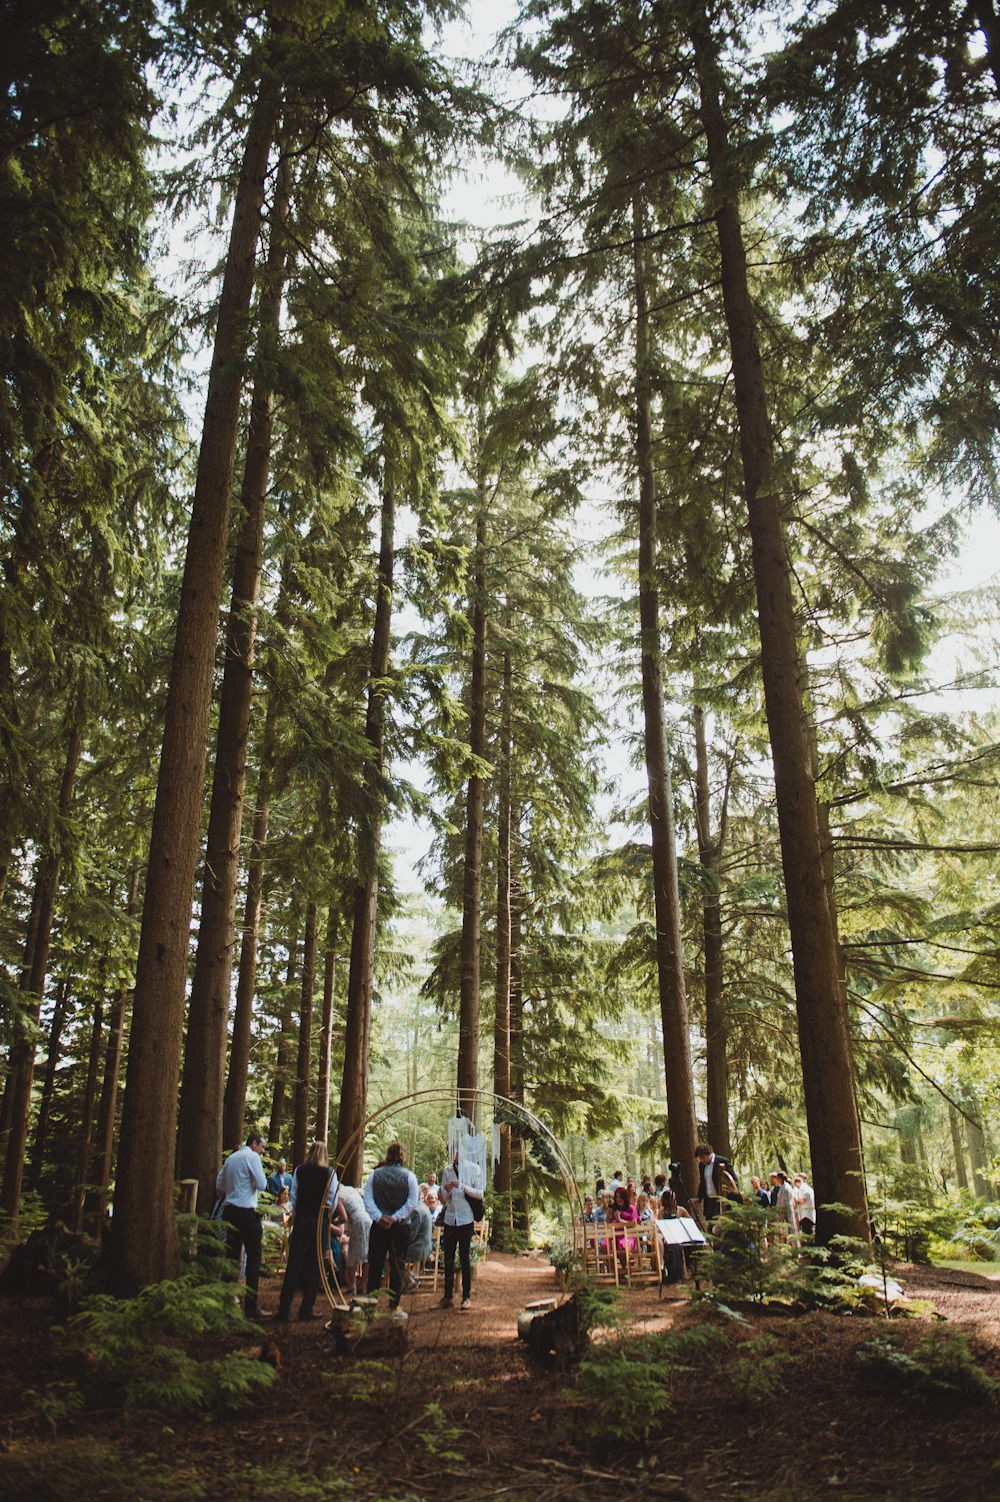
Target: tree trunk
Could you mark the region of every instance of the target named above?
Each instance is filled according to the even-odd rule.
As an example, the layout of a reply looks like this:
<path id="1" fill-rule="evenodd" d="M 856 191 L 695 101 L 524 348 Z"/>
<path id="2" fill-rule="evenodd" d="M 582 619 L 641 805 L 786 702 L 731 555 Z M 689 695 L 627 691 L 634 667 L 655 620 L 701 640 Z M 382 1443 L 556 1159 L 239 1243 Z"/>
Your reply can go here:
<path id="1" fill-rule="evenodd" d="M 716 194 L 723 297 L 729 336 L 756 589 L 765 700 L 775 778 L 775 790 L 793 960 L 804 1095 L 817 1205 L 817 1239 L 823 1243 L 842 1231 L 868 1241 L 870 1234 L 846 997 L 840 975 L 836 934 L 826 887 L 805 684 L 779 496 L 772 487 L 773 449 L 740 218 L 733 185 L 727 130 L 720 102 L 722 91 L 713 41 L 700 3 L 694 6 L 691 25 L 711 177 Z M 849 1207 L 842 1215 L 825 1208 L 836 1203 Z"/>
<path id="2" fill-rule="evenodd" d="M 87 1192 L 87 1175 L 92 1156 L 92 1138 L 97 1097 L 103 1029 L 103 996 L 97 995 L 95 1002 L 88 1065 L 81 1117 L 77 1166 L 77 1180 L 74 1187 L 71 1228 L 76 1234 L 82 1231 Z"/>
<path id="3" fill-rule="evenodd" d="M 367 1112 L 367 1093 L 381 842 L 383 798 L 379 787 L 384 761 L 386 679 L 390 664 L 392 604 L 395 554 L 395 480 L 386 461 L 383 483 L 379 559 L 366 720 L 366 737 L 370 750 L 366 809 L 359 826 L 358 841 L 359 879 L 355 893 L 345 1030 L 345 1052 L 338 1126 L 338 1159 L 348 1182 L 358 1184 L 362 1173 L 364 1142 L 359 1132 Z M 347 1162 L 340 1155 L 350 1141 L 354 1145 Z"/>
<path id="4" fill-rule="evenodd" d="M 99 1225 L 104 1214 L 111 1177 L 114 1134 L 117 1107 L 119 1074 L 124 1032 L 124 1021 L 128 992 L 123 984 L 116 992 L 109 1017 L 107 1046 L 98 1115 L 92 1180 L 98 1188 L 94 1207 Z M 139 870 L 134 866 L 130 873 L 126 909 L 128 916 L 134 915 L 138 894 Z"/>
<path id="5" fill-rule="evenodd" d="M 258 313 L 259 333 L 240 508 L 243 519 L 236 553 L 225 652 L 196 959 L 189 1006 L 181 1094 L 178 1176 L 198 1180 L 198 1213 L 209 1214 L 214 1198 L 214 1184 L 223 1149 L 223 1107 L 228 1026 L 232 987 L 234 930 L 253 682 L 253 667 L 267 494 L 271 454 L 275 355 L 280 336 L 280 313 L 287 258 L 285 228 L 289 208 L 288 169 L 284 160 L 279 168 L 272 215 L 269 251 Z"/>
<path id="6" fill-rule="evenodd" d="M 277 714 L 277 695 L 273 689 L 269 694 L 260 754 L 258 779 L 250 847 L 233 1027 L 223 1111 L 223 1146 L 231 1149 L 243 1141 L 260 927 L 262 908 L 270 805 L 271 771 Z"/>
<path id="7" fill-rule="evenodd" d="M 275 1065 L 271 1112 L 268 1130 L 268 1142 L 276 1156 L 286 1156 L 281 1150 L 281 1138 L 284 1128 L 286 1101 L 285 1083 L 291 1063 L 291 1032 L 294 1013 L 294 998 L 293 991 L 297 969 L 297 940 L 293 939 L 290 945 L 286 978 L 285 995 L 282 1001 Z"/>
<path id="8" fill-rule="evenodd" d="M 711 832 L 711 805 L 704 709 L 697 703 L 693 709 L 696 750 L 696 790 L 695 807 L 699 857 L 703 874 L 702 905 L 706 1026 L 706 1098 L 708 1137 L 715 1150 L 723 1156 L 730 1156 L 728 1070 L 728 1024 L 724 996 L 723 940 L 719 872 L 726 822 L 725 802 L 721 813 L 718 838 L 713 840 Z"/>
<path id="9" fill-rule="evenodd" d="M 650 343 L 647 272 L 644 262 L 645 227 L 642 206 L 637 196 L 633 200 L 634 258 L 634 289 L 636 313 L 636 453 L 639 493 L 639 593 L 642 693 L 653 874 L 657 972 L 662 1025 L 669 1139 L 672 1158 L 681 1163 L 686 1183 L 696 1184 L 696 1131 L 693 1080 L 682 947 L 671 777 L 664 710 L 656 561 L 657 502 L 652 446 Z"/>
<path id="10" fill-rule="evenodd" d="M 296 1165 L 304 1163 L 308 1149 L 309 1108 L 312 1067 L 312 1029 L 316 965 L 318 949 L 318 906 L 315 900 L 308 902 L 304 940 L 301 997 L 295 1084 L 292 1156 Z"/>
<path id="11" fill-rule="evenodd" d="M 525 1105 L 525 1063 L 522 964 L 523 899 L 517 861 L 519 852 L 511 846 L 510 902 L 511 912 L 510 985 L 510 1098 L 516 1104 Z M 524 1138 L 516 1130 L 511 1133 L 512 1222 L 515 1236 L 526 1246 L 530 1235 L 530 1205 L 526 1184 L 527 1153 Z M 521 817 L 519 805 L 512 800 L 511 820 L 513 829 L 520 829 Z"/>
<path id="12" fill-rule="evenodd" d="M 968 1191 L 969 1183 L 964 1151 L 961 1138 L 959 1113 L 954 1106 L 949 1104 L 948 1109 L 949 1126 L 956 1168 L 957 1187 L 961 1191 Z"/>
<path id="13" fill-rule="evenodd" d="M 179 1259 L 172 1175 L 192 896 L 197 861 L 213 677 L 246 339 L 266 174 L 279 106 L 279 86 L 273 78 L 263 85 L 251 117 L 237 189 L 209 382 L 168 692 L 138 957 L 116 1189 L 113 1244 L 116 1286 L 122 1294 L 176 1275 Z"/>
<path id="14" fill-rule="evenodd" d="M 23 1031 L 11 1048 L 10 1133 L 8 1137 L 3 1187 L 0 1196 L 0 1211 L 16 1226 L 19 1213 L 36 1053 L 36 1037 L 47 973 L 51 935 L 61 862 L 60 853 L 54 849 L 40 859 L 29 927 L 30 952 L 26 946 L 20 988 L 31 1000 L 24 1019 Z M 74 726 L 69 736 L 59 796 L 59 816 L 65 822 L 70 812 L 76 773 L 82 746 L 80 733 Z"/>
<path id="15" fill-rule="evenodd" d="M 324 953 L 324 974 L 321 1031 L 319 1049 L 316 1125 L 315 1139 L 326 1144 L 329 1138 L 330 1114 L 331 1061 L 337 954 L 339 939 L 339 924 L 335 907 L 332 903 L 328 912 L 327 930 Z"/>
<path id="16" fill-rule="evenodd" d="M 496 952 L 493 1083 L 494 1093 L 505 1100 L 511 1097 L 510 993 L 511 988 L 511 850 L 513 837 L 511 795 L 513 748 L 512 708 L 512 659 L 509 649 L 503 655 L 501 702 L 501 734 L 498 758 L 499 792 L 497 859 Z M 511 1228 L 511 1131 L 509 1122 L 500 1122 L 500 1157 L 494 1168 L 493 1183 L 497 1197 L 492 1229 L 494 1244 L 502 1250 L 509 1245 Z M 509 608 L 505 615 L 505 631 L 509 637 L 511 623 Z"/>
<path id="17" fill-rule="evenodd" d="M 49 1034 L 45 1069 L 36 1125 L 33 1151 L 28 1178 L 28 1188 L 35 1189 L 41 1181 L 47 1144 L 48 1127 L 56 1075 L 61 1054 L 61 1042 L 67 1020 L 70 977 L 66 976 L 59 982 Z"/>
<path id="18" fill-rule="evenodd" d="M 471 776 L 467 787 L 460 976 L 459 1032 L 457 1082 L 459 1109 L 478 1123 L 477 1097 L 479 1049 L 482 856 L 485 795 L 485 779 L 477 772 Z M 486 759 L 486 640 L 487 636 L 486 573 L 487 517 L 485 486 L 480 482 L 471 590 L 470 611 L 472 631 L 472 650 L 470 696 L 470 748 L 477 758 Z"/>
<path id="19" fill-rule="evenodd" d="M 967 1139 L 973 1174 L 973 1181 L 976 1195 L 985 1198 L 990 1196 L 990 1184 L 986 1177 L 987 1159 L 984 1134 L 981 1124 L 981 1114 L 978 1102 L 970 1102 L 969 1113 L 965 1120 Z"/>

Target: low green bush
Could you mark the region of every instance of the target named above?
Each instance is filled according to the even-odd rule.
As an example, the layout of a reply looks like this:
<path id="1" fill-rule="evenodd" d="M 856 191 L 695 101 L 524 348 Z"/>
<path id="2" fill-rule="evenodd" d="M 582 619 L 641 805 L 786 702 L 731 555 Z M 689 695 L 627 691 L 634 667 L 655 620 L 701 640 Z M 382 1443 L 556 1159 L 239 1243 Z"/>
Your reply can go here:
<path id="1" fill-rule="evenodd" d="M 57 1336 L 58 1351 L 78 1373 L 75 1380 L 86 1405 L 144 1410 L 164 1415 L 195 1413 L 221 1416 L 243 1408 L 275 1379 L 271 1365 L 250 1359 L 239 1350 L 202 1358 L 186 1351 L 184 1342 L 216 1334 L 247 1335 L 247 1327 L 230 1285 L 201 1281 L 197 1275 L 187 1275 L 145 1288 L 133 1299 L 121 1300 L 105 1295 L 90 1298 Z"/>
<path id="2" fill-rule="evenodd" d="M 611 1442 L 641 1443 L 654 1434 L 663 1416 L 673 1410 L 675 1400 L 673 1385 L 678 1374 L 707 1360 L 729 1341 L 726 1330 L 704 1323 L 689 1329 L 654 1336 L 640 1337 L 625 1333 L 593 1346 L 580 1365 L 576 1390 L 571 1396 L 572 1426 L 577 1436 L 588 1448 L 602 1448 Z"/>
<path id="3" fill-rule="evenodd" d="M 997 1391 L 998 1385 L 979 1364 L 965 1336 L 959 1331 L 943 1327 L 936 1327 L 910 1352 L 905 1351 L 886 1335 L 867 1343 L 859 1352 L 858 1358 L 864 1373 L 893 1395 L 921 1402 L 937 1402 L 949 1398 L 966 1403 L 985 1401 Z"/>

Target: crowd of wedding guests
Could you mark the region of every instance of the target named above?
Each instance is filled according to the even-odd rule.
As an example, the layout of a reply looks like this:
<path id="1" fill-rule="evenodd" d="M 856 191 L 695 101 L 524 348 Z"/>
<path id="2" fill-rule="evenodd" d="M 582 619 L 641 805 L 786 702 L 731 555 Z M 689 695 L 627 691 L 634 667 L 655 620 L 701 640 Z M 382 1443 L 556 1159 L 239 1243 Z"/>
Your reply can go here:
<path id="1" fill-rule="evenodd" d="M 597 1177 L 594 1193 L 585 1195 L 583 1217 L 585 1223 L 639 1223 L 690 1215 L 708 1230 L 729 1204 L 744 1202 L 735 1168 L 729 1159 L 715 1152 L 709 1143 L 698 1143 L 695 1154 L 699 1169 L 699 1183 L 695 1196 L 688 1195 L 679 1163 L 670 1163 L 670 1174 L 644 1175 L 639 1180 L 618 1170 L 607 1183 L 603 1177 Z M 815 1196 L 806 1174 L 774 1169 L 765 1180 L 754 1174 L 749 1179 L 750 1192 L 758 1205 L 774 1212 L 775 1221 L 795 1234 L 812 1235 L 815 1230 Z"/>
<path id="2" fill-rule="evenodd" d="M 434 1171 L 421 1183 L 405 1165 L 405 1149 L 400 1142 L 390 1144 L 382 1161 L 367 1175 L 362 1189 L 342 1182 L 329 1162 L 326 1143 L 314 1142 L 304 1162 L 289 1172 L 285 1158 L 277 1158 L 268 1177 L 261 1163 L 267 1146 L 259 1133 L 254 1133 L 226 1159 L 217 1175 L 215 1217 L 224 1223 L 228 1255 L 242 1266 L 246 1285 L 245 1310 L 249 1317 L 288 1319 L 294 1294 L 301 1293 L 299 1319 L 311 1319 L 321 1280 L 320 1255 L 345 1296 L 378 1291 L 388 1262 L 390 1306 L 401 1319 L 400 1297 L 418 1289 L 416 1271 L 434 1255 L 434 1227 L 440 1223 L 444 1278 L 444 1308 L 453 1305 L 457 1256 L 461 1275 L 461 1309 L 471 1307 L 471 1242 L 484 1213 L 482 1176 L 476 1164 L 456 1161 L 444 1168 L 440 1184 Z M 266 1235 L 278 1241 L 280 1257 L 287 1258 L 278 1310 L 259 1310 L 256 1301 Z M 260 1208 L 258 1202 L 262 1192 L 272 1198 Z"/>

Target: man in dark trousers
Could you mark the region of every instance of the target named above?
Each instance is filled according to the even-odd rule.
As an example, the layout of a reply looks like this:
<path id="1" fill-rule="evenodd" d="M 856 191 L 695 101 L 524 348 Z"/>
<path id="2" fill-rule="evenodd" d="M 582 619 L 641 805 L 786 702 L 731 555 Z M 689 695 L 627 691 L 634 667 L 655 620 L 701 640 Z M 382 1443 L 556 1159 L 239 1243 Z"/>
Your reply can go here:
<path id="1" fill-rule="evenodd" d="M 262 1235 L 261 1219 L 257 1212 L 258 1193 L 265 1189 L 266 1181 L 261 1159 L 266 1144 L 260 1133 L 251 1133 L 246 1144 L 233 1152 L 220 1169 L 216 1182 L 216 1197 L 223 1201 L 221 1219 L 226 1224 L 227 1255 L 238 1264 L 241 1252 L 245 1249 L 246 1257 L 244 1311 L 248 1318 L 256 1318 L 258 1313 L 257 1299 L 261 1259 Z"/>
<path id="2" fill-rule="evenodd" d="M 699 1186 L 697 1197 L 701 1202 L 703 1215 L 707 1224 L 711 1224 L 720 1215 L 722 1200 L 742 1204 L 742 1198 L 734 1168 L 729 1160 L 716 1154 L 710 1144 L 700 1143 L 695 1147 L 695 1154 L 699 1167 Z"/>
<path id="3" fill-rule="evenodd" d="M 368 1177 L 363 1192 L 365 1207 L 372 1219 L 369 1241 L 369 1269 L 367 1290 L 369 1294 L 377 1293 L 381 1282 L 387 1253 L 389 1258 L 390 1306 L 395 1311 L 399 1304 L 402 1290 L 405 1262 L 410 1236 L 409 1217 L 419 1204 L 419 1185 L 415 1175 L 405 1167 L 405 1150 L 402 1143 L 394 1142 L 387 1149 L 385 1158 Z"/>

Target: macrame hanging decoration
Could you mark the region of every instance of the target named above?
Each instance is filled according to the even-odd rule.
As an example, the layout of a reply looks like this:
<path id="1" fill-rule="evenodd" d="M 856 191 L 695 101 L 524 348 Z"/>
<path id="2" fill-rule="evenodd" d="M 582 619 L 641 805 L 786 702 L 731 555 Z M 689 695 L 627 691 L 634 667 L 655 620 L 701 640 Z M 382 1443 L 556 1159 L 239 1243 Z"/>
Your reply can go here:
<path id="1" fill-rule="evenodd" d="M 485 1186 L 487 1177 L 487 1147 L 485 1137 L 476 1131 L 471 1119 L 460 1113 L 448 1121 L 448 1141 L 449 1161 L 453 1163 L 457 1158 L 460 1165 L 465 1164 L 475 1164 L 479 1170 L 479 1182 Z"/>
<path id="2" fill-rule="evenodd" d="M 449 1119 L 448 1124 L 448 1161 L 451 1165 L 460 1157 L 461 1144 L 468 1134 L 469 1126 L 468 1119 L 461 1113 Z"/>

